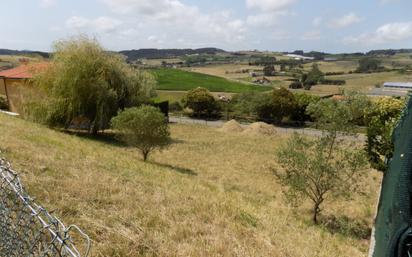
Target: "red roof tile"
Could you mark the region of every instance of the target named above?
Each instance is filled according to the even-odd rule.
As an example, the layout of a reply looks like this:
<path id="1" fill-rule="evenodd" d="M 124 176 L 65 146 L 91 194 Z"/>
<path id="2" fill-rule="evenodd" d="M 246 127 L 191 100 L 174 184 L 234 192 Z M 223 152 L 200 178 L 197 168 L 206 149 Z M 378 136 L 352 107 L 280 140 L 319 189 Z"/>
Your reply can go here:
<path id="1" fill-rule="evenodd" d="M 18 67 L 6 70 L 0 72 L 0 77 L 8 78 L 13 79 L 29 79 L 33 77 L 34 73 L 38 72 L 45 69 L 49 66 L 49 63 L 38 63 L 34 64 L 30 64 L 18 66 Z"/>

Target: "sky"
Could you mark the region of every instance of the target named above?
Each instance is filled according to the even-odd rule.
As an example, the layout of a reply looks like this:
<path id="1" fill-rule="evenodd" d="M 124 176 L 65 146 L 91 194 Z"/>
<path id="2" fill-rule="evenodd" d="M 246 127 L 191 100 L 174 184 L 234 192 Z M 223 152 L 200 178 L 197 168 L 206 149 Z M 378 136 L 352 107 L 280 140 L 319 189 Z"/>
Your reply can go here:
<path id="1" fill-rule="evenodd" d="M 335 53 L 342 52 L 363 52 L 374 49 L 399 48 L 412 48 L 412 0 L 406 0 L 16 0 L 10 1 L 0 0 L 2 32 L 0 38 L 0 48 L 15 49 L 21 50 L 25 49 L 45 51 L 52 51 L 54 42 L 83 34 L 95 38 L 107 49 L 116 51 L 129 49 L 150 48 L 191 48 L 214 47 L 232 51 L 241 50 L 265 50 L 276 51 L 311 50 Z"/>

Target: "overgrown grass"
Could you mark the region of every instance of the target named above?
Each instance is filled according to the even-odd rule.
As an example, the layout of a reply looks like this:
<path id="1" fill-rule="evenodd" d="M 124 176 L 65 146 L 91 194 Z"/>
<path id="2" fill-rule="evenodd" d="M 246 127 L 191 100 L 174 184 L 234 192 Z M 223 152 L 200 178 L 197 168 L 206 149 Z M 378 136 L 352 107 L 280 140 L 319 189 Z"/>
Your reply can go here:
<path id="1" fill-rule="evenodd" d="M 260 91 L 258 92 L 268 91 L 272 89 L 271 87 L 267 87 L 255 85 L 228 80 L 224 78 L 198 73 L 180 70 L 178 69 L 157 69 L 152 72 L 157 76 L 158 85 L 157 89 L 162 90 L 185 91 L 193 89 L 199 87 L 203 87 L 213 92 L 229 92 L 238 93 L 252 91 Z"/>
<path id="2" fill-rule="evenodd" d="M 333 203 L 326 215 L 338 214 L 347 217 L 344 221 L 327 228 L 311 225 L 310 204 L 305 204 L 295 210 L 286 203 L 270 168 L 276 165 L 273 155 L 277 146 L 285 140 L 286 136 L 264 137 L 249 137 L 242 135 L 219 132 L 212 128 L 197 126 L 172 125 L 172 134 L 175 144 L 162 153 L 155 153 L 149 163 L 143 163 L 137 151 L 118 144 L 110 138 L 102 137 L 93 138 L 51 130 L 42 126 L 0 114 L 0 148 L 22 176 L 22 180 L 30 194 L 69 224 L 74 223 L 83 228 L 93 239 L 92 256 L 234 256 L 325 257 L 336 256 L 359 257 L 367 255 L 368 240 L 353 234 L 351 222 L 355 220 L 370 227 L 380 179 L 378 173 L 372 172 L 364 184 L 364 195 L 355 197 L 353 201 Z M 341 227 L 346 229 L 339 233 Z"/>

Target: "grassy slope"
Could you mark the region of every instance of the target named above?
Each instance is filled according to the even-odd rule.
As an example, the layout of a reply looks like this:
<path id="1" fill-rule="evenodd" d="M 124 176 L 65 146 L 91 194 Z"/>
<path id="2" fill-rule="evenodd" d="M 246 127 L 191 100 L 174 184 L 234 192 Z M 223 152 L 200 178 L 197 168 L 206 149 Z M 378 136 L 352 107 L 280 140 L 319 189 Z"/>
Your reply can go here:
<path id="1" fill-rule="evenodd" d="M 252 85 L 228 80 L 223 78 L 199 73 L 191 72 L 175 69 L 158 69 L 154 71 L 154 72 L 157 77 L 158 83 L 157 89 L 162 90 L 166 90 L 185 91 L 190 90 L 197 87 L 204 87 L 214 92 L 230 92 L 237 93 L 249 91 L 267 91 L 272 89 L 269 87 L 265 87 Z"/>
<path id="2" fill-rule="evenodd" d="M 21 120 L 0 114 L 0 148 L 21 174 L 28 191 L 49 209 L 54 211 L 68 224 L 75 223 L 84 228 L 94 241 L 92 256 L 289 256 L 297 257 L 312 256 L 320 257 L 341 256 L 355 257 L 366 256 L 368 244 L 367 240 L 330 233 L 327 229 L 311 226 L 308 205 L 303 205 L 296 211 L 285 204 L 270 168 L 274 163 L 273 152 L 284 137 L 267 138 L 247 137 L 222 133 L 210 128 L 194 126 L 172 125 L 172 134 L 177 143 L 164 152 L 153 155 L 151 163 L 142 163 L 136 151 L 109 142 L 66 134 Z M 343 202 L 333 203 L 332 208 L 336 213 L 360 220 L 371 221 L 378 188 L 379 178 L 375 172 L 365 182 L 365 195 L 349 203 Z"/>

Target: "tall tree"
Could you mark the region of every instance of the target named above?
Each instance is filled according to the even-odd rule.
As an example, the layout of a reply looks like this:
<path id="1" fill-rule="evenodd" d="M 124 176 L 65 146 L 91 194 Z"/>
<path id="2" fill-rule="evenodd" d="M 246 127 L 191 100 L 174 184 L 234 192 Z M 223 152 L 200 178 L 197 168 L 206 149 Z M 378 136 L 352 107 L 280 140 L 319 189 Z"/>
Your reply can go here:
<path id="1" fill-rule="evenodd" d="M 40 121 L 52 126 L 59 126 L 68 127 L 74 118 L 83 117 L 89 120 L 89 132 L 95 133 L 108 127 L 111 118 L 117 114 L 118 109 L 122 109 L 140 104 L 153 94 L 155 82 L 151 74 L 130 68 L 122 56 L 108 52 L 95 40 L 84 37 L 80 37 L 69 40 L 60 41 L 55 44 L 51 62 L 48 69 L 38 75 L 33 79 L 35 87 L 42 91 L 41 97 L 34 98 L 27 102 L 26 114 Z"/>

